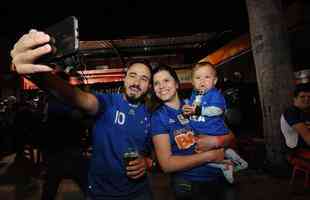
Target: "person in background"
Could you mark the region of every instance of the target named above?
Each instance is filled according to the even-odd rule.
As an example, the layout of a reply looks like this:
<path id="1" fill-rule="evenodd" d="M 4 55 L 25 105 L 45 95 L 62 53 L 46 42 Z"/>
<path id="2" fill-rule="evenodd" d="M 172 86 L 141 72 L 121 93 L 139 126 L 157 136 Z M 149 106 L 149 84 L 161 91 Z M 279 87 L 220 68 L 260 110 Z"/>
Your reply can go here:
<path id="1" fill-rule="evenodd" d="M 69 105 L 64 104 L 52 96 L 49 96 L 45 106 L 44 122 L 43 129 L 44 133 L 41 133 L 40 145 L 44 160 L 47 164 L 47 168 L 41 199 L 44 200 L 54 200 L 56 197 L 58 188 L 62 179 L 67 178 L 73 179 L 79 186 L 84 196 L 86 197 L 87 192 L 87 184 L 88 160 L 83 156 L 82 151 L 81 139 L 87 127 L 87 120 L 79 110 L 73 108 Z"/>
<path id="2" fill-rule="evenodd" d="M 124 80 L 124 93 L 97 94 L 83 91 L 76 87 L 70 85 L 54 74 L 52 68 L 46 65 L 38 64 L 34 64 L 37 59 L 44 55 L 53 52 L 50 43 L 51 38 L 46 33 L 34 30 L 30 30 L 30 32 L 22 36 L 16 43 L 11 51 L 12 63 L 12 70 L 31 79 L 41 88 L 52 93 L 60 99 L 90 115 L 95 117 L 95 122 L 92 135 L 93 139 L 92 143 L 93 147 L 88 174 L 88 199 L 148 200 L 152 199 L 152 195 L 148 179 L 146 172 L 147 166 L 144 153 L 148 152 L 150 144 L 150 115 L 144 103 L 144 98 L 150 86 L 151 78 L 151 69 L 149 64 L 144 61 L 134 61 L 129 64 Z M 126 165 L 124 161 L 124 155 L 137 155 Z M 134 154 L 128 154 L 128 149 L 133 149 Z"/>
<path id="3" fill-rule="evenodd" d="M 232 185 L 227 182 L 224 177 L 219 168 L 214 168 L 207 164 L 210 162 L 221 162 L 224 158 L 224 147 L 230 144 L 234 138 L 232 134 L 222 135 L 220 139 L 213 136 L 206 136 L 198 137 L 198 140 L 195 139 L 195 134 L 189 120 L 183 116 L 183 112 L 182 107 L 184 103 L 179 97 L 178 90 L 180 86 L 179 80 L 174 70 L 170 67 L 160 63 L 153 71 L 153 86 L 155 94 L 161 104 L 152 114 L 151 126 L 151 130 L 153 137 L 153 143 L 157 158 L 162 170 L 166 173 L 171 174 L 171 183 L 175 196 L 177 200 L 222 199 L 224 200 L 235 199 L 235 193 Z"/>
<path id="4" fill-rule="evenodd" d="M 288 156 L 293 155 L 297 155 L 310 160 L 310 111 L 309 113 L 310 105 L 310 82 L 306 83 L 302 83 L 295 86 L 293 102 L 293 105 L 287 108 L 282 114 L 280 119 L 280 123 L 281 131 L 284 137 Z"/>
<path id="5" fill-rule="evenodd" d="M 192 70 L 192 77 L 193 91 L 188 103 L 183 106 L 183 111 L 186 116 L 188 116 L 195 134 L 202 135 L 209 135 L 213 136 L 226 135 L 230 133 L 230 131 L 225 123 L 224 114 L 226 107 L 225 98 L 221 93 L 215 86 L 218 80 L 216 70 L 212 64 L 208 62 L 204 62 L 195 64 Z M 248 167 L 248 163 L 243 159 L 231 148 L 227 148 L 225 151 L 225 157 L 226 159 L 223 164 L 219 163 L 213 163 L 209 165 L 220 168 L 222 171 L 226 179 L 229 183 L 233 183 L 234 180 L 233 175 L 233 171 L 236 172 L 240 170 L 246 169 Z"/>
<path id="6" fill-rule="evenodd" d="M 14 126 L 11 131 L 14 139 L 14 144 L 16 153 L 13 164 L 9 167 L 8 172 L 15 180 L 15 200 L 24 199 L 39 189 L 39 185 L 35 178 L 36 173 L 38 169 L 31 155 L 33 149 L 38 147 L 38 140 L 37 136 L 41 129 L 40 119 L 40 115 L 36 111 L 33 101 L 25 101 L 25 99 L 18 104 L 16 114 L 14 120 Z"/>

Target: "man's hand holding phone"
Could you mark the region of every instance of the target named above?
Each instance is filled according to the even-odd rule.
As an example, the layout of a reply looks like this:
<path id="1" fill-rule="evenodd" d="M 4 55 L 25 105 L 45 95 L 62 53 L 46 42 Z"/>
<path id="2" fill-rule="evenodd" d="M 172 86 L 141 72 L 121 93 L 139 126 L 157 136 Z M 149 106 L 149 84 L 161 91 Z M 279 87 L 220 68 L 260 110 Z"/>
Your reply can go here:
<path id="1" fill-rule="evenodd" d="M 34 30 L 30 30 L 30 32 L 21 37 L 17 43 L 14 46 L 13 50 L 11 51 L 12 63 L 12 70 L 17 72 L 21 74 L 30 74 L 38 72 L 44 72 L 54 70 L 50 67 L 56 66 L 58 64 L 64 64 L 57 69 L 64 70 L 68 65 L 72 65 L 76 64 L 73 58 L 77 53 L 79 48 L 77 20 L 75 17 L 71 16 L 64 20 L 48 28 L 43 32 Z M 66 61 L 65 63 L 62 61 Z"/>
<path id="2" fill-rule="evenodd" d="M 35 30 L 30 30 L 29 32 L 21 37 L 14 46 L 14 47 L 11 51 L 12 63 L 11 67 L 13 71 L 15 71 L 20 74 L 32 74 L 38 72 L 46 72 L 54 70 L 47 65 L 41 64 L 34 64 L 36 60 L 42 56 L 51 52 L 52 50 L 51 46 L 47 43 L 50 41 L 50 36 L 43 32 Z"/>

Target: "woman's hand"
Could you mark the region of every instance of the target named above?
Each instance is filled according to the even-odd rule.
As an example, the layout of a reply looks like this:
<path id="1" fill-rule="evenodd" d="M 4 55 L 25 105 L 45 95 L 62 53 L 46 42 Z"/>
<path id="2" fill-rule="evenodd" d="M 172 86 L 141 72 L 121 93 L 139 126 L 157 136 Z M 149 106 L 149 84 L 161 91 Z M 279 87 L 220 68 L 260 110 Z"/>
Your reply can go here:
<path id="1" fill-rule="evenodd" d="M 219 145 L 219 143 L 218 136 L 211 136 L 203 135 L 199 135 L 194 138 L 196 138 L 196 142 L 195 151 L 198 153 L 204 152 L 213 149 L 217 148 Z"/>
<path id="2" fill-rule="evenodd" d="M 205 153 L 211 154 L 212 156 L 212 158 L 210 162 L 222 162 L 224 159 L 224 153 L 225 155 L 224 150 L 224 148 L 219 148 L 221 149 L 217 149 L 211 150 Z"/>
<path id="3" fill-rule="evenodd" d="M 135 160 L 129 162 L 129 166 L 126 167 L 127 172 L 127 176 L 133 179 L 137 179 L 144 176 L 146 174 L 147 166 L 143 157 L 140 157 Z"/>
<path id="4" fill-rule="evenodd" d="M 52 51 L 51 47 L 48 43 L 50 39 L 49 35 L 45 34 L 45 33 L 34 30 L 30 30 L 27 34 L 23 35 L 15 44 L 13 49 L 11 50 L 12 64 L 11 69 L 16 72 L 20 74 L 30 74 L 38 72 L 43 72 L 52 71 L 53 69 L 45 65 L 35 64 L 34 63 L 38 58 Z"/>

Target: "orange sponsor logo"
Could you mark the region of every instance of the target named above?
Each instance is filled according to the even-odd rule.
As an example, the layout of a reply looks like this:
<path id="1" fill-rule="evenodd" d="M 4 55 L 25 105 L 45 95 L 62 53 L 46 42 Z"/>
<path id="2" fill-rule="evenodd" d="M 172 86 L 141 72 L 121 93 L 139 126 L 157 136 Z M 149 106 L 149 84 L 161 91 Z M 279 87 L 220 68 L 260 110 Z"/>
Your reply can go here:
<path id="1" fill-rule="evenodd" d="M 188 131 L 183 133 L 182 133 L 175 136 L 175 140 L 179 149 L 187 149 L 191 147 L 191 146 L 195 144 L 195 137 L 192 131 Z"/>

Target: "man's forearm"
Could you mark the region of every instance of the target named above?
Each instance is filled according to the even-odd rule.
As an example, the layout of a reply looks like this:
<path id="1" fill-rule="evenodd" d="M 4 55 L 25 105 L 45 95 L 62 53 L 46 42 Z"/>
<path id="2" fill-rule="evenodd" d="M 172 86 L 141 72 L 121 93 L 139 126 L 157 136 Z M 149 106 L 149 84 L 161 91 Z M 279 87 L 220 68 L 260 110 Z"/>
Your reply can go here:
<path id="1" fill-rule="evenodd" d="M 60 78 L 56 75 L 52 73 L 48 72 L 45 72 L 41 73 L 37 73 L 29 75 L 24 75 L 25 77 L 33 82 L 40 88 L 51 93 L 56 96 L 56 97 L 70 103 L 76 104 L 74 102 L 76 101 L 74 97 L 77 96 L 76 93 L 75 89 L 65 81 Z"/>
<path id="2" fill-rule="evenodd" d="M 89 105 L 85 100 L 87 100 L 86 93 L 76 87 L 74 87 L 56 75 L 49 72 L 46 72 L 42 73 L 38 73 L 30 75 L 26 75 L 25 77 L 33 82 L 39 87 L 43 90 L 50 92 L 51 94 L 55 96 L 59 99 L 63 101 L 71 104 L 90 113 L 92 112 Z"/>

